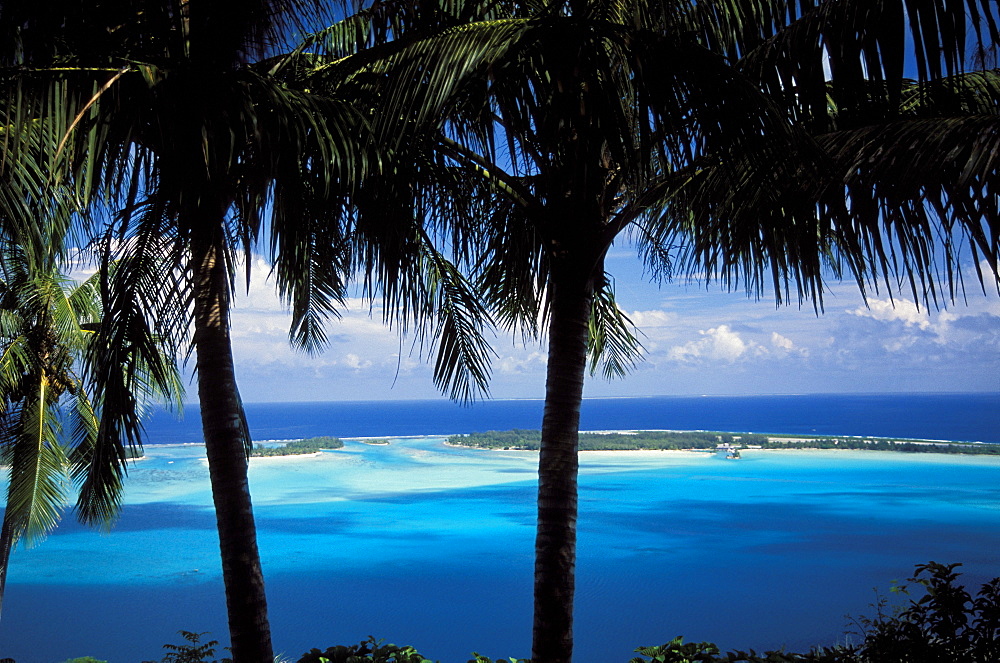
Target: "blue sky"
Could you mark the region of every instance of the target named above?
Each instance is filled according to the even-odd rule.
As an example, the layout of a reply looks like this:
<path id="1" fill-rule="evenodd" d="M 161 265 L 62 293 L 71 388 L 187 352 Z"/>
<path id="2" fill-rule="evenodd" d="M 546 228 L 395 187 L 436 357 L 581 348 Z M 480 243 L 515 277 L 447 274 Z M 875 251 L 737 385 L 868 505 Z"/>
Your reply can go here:
<path id="1" fill-rule="evenodd" d="M 585 397 L 664 395 L 728 395 L 851 392 L 901 392 L 1000 391 L 1000 296 L 981 294 L 974 272 L 968 275 L 966 300 L 939 310 L 918 309 L 909 295 L 897 295 L 892 303 L 885 293 L 870 296 L 867 308 L 853 283 L 831 283 L 825 298 L 825 312 L 817 317 L 810 305 L 776 307 L 772 299 L 751 300 L 743 293 L 681 281 L 660 285 L 650 284 L 632 250 L 613 248 L 606 266 L 615 277 L 618 302 L 642 332 L 645 358 L 627 378 L 610 381 L 598 377 L 588 378 Z M 443 397 L 433 387 L 430 364 L 413 344 L 382 324 L 378 310 L 372 314 L 357 302 L 329 327 L 330 347 L 317 357 L 290 350 L 287 341 L 288 318 L 266 277 L 268 265 L 260 260 L 249 293 L 239 296 L 233 316 L 234 356 L 244 401 L 377 400 Z M 540 398 L 544 395 L 545 343 L 522 343 L 520 338 L 498 336 L 493 344 L 497 353 L 491 390 L 493 398 Z"/>

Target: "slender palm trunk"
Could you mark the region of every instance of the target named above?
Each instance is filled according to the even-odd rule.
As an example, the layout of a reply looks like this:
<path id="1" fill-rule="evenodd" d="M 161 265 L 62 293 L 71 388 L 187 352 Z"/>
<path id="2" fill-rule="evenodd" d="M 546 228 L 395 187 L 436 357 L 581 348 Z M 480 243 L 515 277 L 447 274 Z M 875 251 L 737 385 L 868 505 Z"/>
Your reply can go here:
<path id="1" fill-rule="evenodd" d="M 5 506 L 2 528 L 0 528 L 0 614 L 2 614 L 2 608 L 9 562 L 14 543 L 13 519 L 11 517 L 11 512 L 9 508 Z"/>
<path id="2" fill-rule="evenodd" d="M 593 285 L 589 269 L 567 262 L 553 267 L 546 391 L 539 465 L 538 516 L 535 554 L 534 613 L 532 659 L 535 663 L 568 663 L 572 660 L 573 638 L 573 608 L 575 585 L 578 451 L 579 422 L 586 365 L 589 317 L 593 296 Z"/>
<path id="3" fill-rule="evenodd" d="M 273 663 L 273 655 L 264 588 L 248 482 L 247 433 L 236 382 L 229 329 L 229 282 L 223 258 L 221 230 L 196 232 L 192 240 L 192 267 L 195 286 L 195 342 L 200 407 L 218 529 L 233 659 L 235 663 Z"/>

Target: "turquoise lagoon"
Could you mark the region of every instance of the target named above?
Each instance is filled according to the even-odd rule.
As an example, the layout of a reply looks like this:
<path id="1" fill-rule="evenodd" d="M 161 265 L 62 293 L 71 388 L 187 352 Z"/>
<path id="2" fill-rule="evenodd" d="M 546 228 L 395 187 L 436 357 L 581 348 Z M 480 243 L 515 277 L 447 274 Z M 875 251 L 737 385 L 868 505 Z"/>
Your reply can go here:
<path id="1" fill-rule="evenodd" d="M 962 562 L 966 581 L 974 586 L 1000 573 L 1000 458 L 822 451 L 750 451 L 738 462 L 696 452 L 596 452 L 582 454 L 576 637 L 579 663 L 627 661 L 636 646 L 662 643 L 678 635 L 731 648 L 804 648 L 849 640 L 850 615 L 870 614 L 875 595 L 925 561 Z M 276 650 L 295 658 L 309 648 L 357 642 L 369 635 L 415 646 L 428 657 L 447 663 L 466 661 L 473 650 L 493 656 L 529 656 L 536 453 L 474 450 L 446 446 L 441 436 L 394 438 L 388 447 L 348 441 L 344 449 L 305 458 L 253 459 L 251 480 Z M 161 658 L 163 643 L 179 641 L 176 630 L 211 631 L 220 641 L 228 638 L 204 450 L 201 445 L 153 445 L 129 473 L 125 512 L 112 533 L 101 535 L 68 521 L 39 547 L 14 553 L 0 631 L 0 654 L 24 663 L 51 663 L 84 654 L 122 663 Z"/>

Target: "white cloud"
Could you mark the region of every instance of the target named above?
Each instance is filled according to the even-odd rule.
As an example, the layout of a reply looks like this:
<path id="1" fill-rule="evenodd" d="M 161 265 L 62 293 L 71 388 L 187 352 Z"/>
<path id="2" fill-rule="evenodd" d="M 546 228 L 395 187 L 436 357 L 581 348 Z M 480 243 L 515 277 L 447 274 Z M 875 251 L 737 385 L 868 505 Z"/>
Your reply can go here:
<path id="1" fill-rule="evenodd" d="M 645 330 L 651 328 L 673 326 L 676 322 L 678 317 L 676 313 L 672 313 L 661 310 L 648 310 L 644 311 L 635 311 L 626 314 L 639 330 Z"/>
<path id="2" fill-rule="evenodd" d="M 913 302 L 907 299 L 891 300 L 887 299 L 883 300 L 874 299 L 868 301 L 868 307 L 861 306 L 845 312 L 851 315 L 862 317 L 866 317 L 885 322 L 900 321 L 909 326 L 915 326 L 921 329 L 927 329 L 931 324 L 930 314 L 927 310 L 919 307 Z"/>
<path id="3" fill-rule="evenodd" d="M 790 351 L 795 347 L 793 342 L 789 339 L 776 332 L 772 332 L 771 337 L 771 345 L 779 350 Z"/>
<path id="4" fill-rule="evenodd" d="M 506 355 L 499 358 L 495 363 L 496 368 L 500 373 L 512 375 L 523 374 L 537 371 L 546 367 L 547 361 L 547 357 L 545 353 L 538 351 L 532 351 L 521 355 Z"/>
<path id="5" fill-rule="evenodd" d="M 683 345 L 672 347 L 668 352 L 668 358 L 675 361 L 689 361 L 702 358 L 707 359 L 734 362 L 750 350 L 753 346 L 745 341 L 726 324 L 706 330 L 700 330 L 701 339 L 689 342 Z"/>
<path id="6" fill-rule="evenodd" d="M 348 353 L 342 358 L 341 362 L 348 367 L 357 371 L 371 367 L 373 363 L 369 360 L 363 359 L 356 354 L 352 353 Z"/>

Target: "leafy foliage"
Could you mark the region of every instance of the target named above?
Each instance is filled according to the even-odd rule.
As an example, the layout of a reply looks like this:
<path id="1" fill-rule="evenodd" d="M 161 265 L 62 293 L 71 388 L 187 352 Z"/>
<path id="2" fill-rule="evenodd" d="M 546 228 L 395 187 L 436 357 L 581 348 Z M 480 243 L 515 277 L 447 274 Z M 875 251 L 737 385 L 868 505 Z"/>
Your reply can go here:
<path id="1" fill-rule="evenodd" d="M 719 650 L 715 645 L 707 642 L 697 643 L 684 643 L 682 637 L 678 636 L 666 644 L 653 647 L 641 647 L 634 650 L 642 656 L 631 658 L 630 663 L 647 663 L 643 656 L 649 659 L 648 663 L 699 663 L 705 661 L 715 661 Z"/>
<path id="2" fill-rule="evenodd" d="M 874 618 L 863 617 L 857 620 L 864 641 L 858 646 L 841 646 L 817 648 L 807 653 L 776 651 L 734 651 L 723 655 L 712 643 L 684 643 L 680 637 L 660 646 L 638 648 L 637 652 L 648 659 L 636 657 L 630 663 L 955 663 L 994 663 L 1000 659 L 1000 577 L 985 583 L 974 597 L 957 582 L 959 575 L 955 570 L 960 564 L 929 563 L 917 565 L 914 576 L 908 580 L 924 591 L 922 595 L 888 615 L 889 603 L 882 597 L 875 605 L 877 612 Z M 893 592 L 907 594 L 908 588 L 895 586 Z"/>
<path id="3" fill-rule="evenodd" d="M 908 580 L 923 591 L 923 595 L 911 601 L 894 616 L 884 615 L 885 602 L 879 601 L 877 618 L 859 620 L 865 640 L 857 651 L 857 661 L 864 663 L 905 663 L 913 660 L 929 663 L 960 661 L 971 663 L 989 663 L 1000 660 L 1000 577 L 983 584 L 975 598 L 957 581 L 960 576 L 955 569 L 961 565 L 930 562 L 916 566 L 915 575 Z M 904 587 L 897 591 L 907 592 L 909 588 Z"/>
<path id="4" fill-rule="evenodd" d="M 217 662 L 214 658 L 216 649 L 219 643 L 215 640 L 201 641 L 206 632 L 196 633 L 183 630 L 178 632 L 186 642 L 178 645 L 166 643 L 163 647 L 169 651 L 162 659 L 160 663 L 232 663 L 231 659 L 225 657 Z M 150 660 L 142 663 L 155 663 Z"/>
<path id="5" fill-rule="evenodd" d="M 251 457 L 268 457 L 307 454 L 315 453 L 325 449 L 338 449 L 344 446 L 343 442 L 338 438 L 326 436 L 322 436 L 293 441 L 277 447 L 256 444 L 250 454 Z"/>
<path id="6" fill-rule="evenodd" d="M 495 660 L 473 651 L 472 656 L 475 657 L 471 659 L 466 663 L 531 663 L 530 659 L 519 659 L 512 657 L 508 659 L 497 659 Z"/>
<path id="7" fill-rule="evenodd" d="M 370 635 L 367 640 L 363 641 L 357 645 L 347 646 L 342 645 L 330 647 L 323 651 L 314 648 L 310 652 L 304 653 L 297 663 L 432 663 L 411 646 L 405 646 L 401 647 L 393 644 L 384 644 Z"/>
<path id="8" fill-rule="evenodd" d="M 105 276 L 99 272 L 78 285 L 61 274 L 54 260 L 33 260 L 18 241 L 4 238 L 0 247 L 0 462 L 10 477 L 0 533 L 0 604 L 3 597 L 9 556 L 21 539 L 30 546 L 39 541 L 59 522 L 74 479 L 79 484 L 78 515 L 82 522 L 109 527 L 118 513 L 127 459 L 141 454 L 143 411 L 153 399 L 180 400 L 181 389 L 172 356 L 145 327 L 133 331 L 131 351 L 123 352 L 121 361 L 101 366 L 94 356 L 109 344 L 100 327 L 104 309 L 98 283 Z M 103 386 L 116 379 L 124 385 L 123 393 L 112 396 Z"/>

